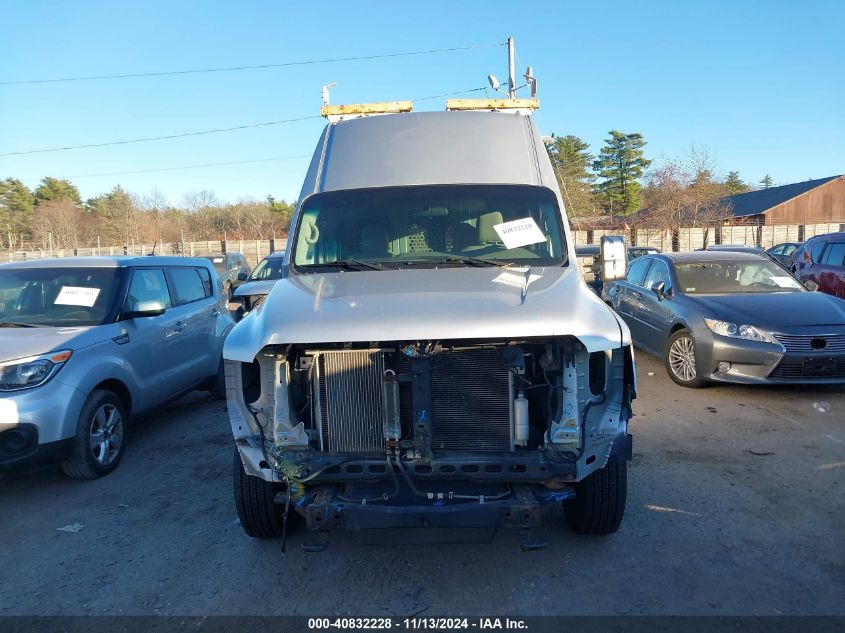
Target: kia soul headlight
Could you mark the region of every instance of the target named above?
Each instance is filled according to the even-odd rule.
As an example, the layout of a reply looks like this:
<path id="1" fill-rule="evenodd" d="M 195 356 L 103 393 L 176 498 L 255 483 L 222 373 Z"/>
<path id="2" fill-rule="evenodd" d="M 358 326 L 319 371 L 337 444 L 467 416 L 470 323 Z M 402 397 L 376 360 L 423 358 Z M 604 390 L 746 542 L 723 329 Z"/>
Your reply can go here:
<path id="1" fill-rule="evenodd" d="M 10 391 L 34 387 L 45 383 L 57 373 L 73 353 L 70 351 L 59 351 L 37 356 L 19 359 L 0 363 L 0 391 Z"/>
<path id="2" fill-rule="evenodd" d="M 776 343 L 767 333 L 752 325 L 739 324 L 713 319 L 705 318 L 704 320 L 709 329 L 715 333 L 723 336 L 761 342 Z"/>

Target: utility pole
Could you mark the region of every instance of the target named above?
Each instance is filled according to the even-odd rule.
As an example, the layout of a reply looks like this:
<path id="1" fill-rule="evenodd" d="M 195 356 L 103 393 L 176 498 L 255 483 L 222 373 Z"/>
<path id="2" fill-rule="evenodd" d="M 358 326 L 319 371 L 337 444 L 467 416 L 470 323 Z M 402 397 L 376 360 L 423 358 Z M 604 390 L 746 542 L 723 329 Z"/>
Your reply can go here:
<path id="1" fill-rule="evenodd" d="M 508 50 L 509 72 L 509 99 L 516 99 L 515 70 L 515 46 L 513 37 L 509 36 L 507 42 Z"/>

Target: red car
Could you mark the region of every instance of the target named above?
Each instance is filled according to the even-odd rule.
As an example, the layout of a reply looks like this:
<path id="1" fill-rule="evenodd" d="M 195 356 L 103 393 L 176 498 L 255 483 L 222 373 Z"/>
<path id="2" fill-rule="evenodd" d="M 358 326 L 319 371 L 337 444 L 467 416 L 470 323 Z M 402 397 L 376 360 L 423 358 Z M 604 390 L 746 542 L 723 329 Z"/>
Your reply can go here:
<path id="1" fill-rule="evenodd" d="M 840 232 L 816 236 L 808 240 L 795 252 L 792 267 L 793 274 L 802 281 L 811 280 L 819 286 L 819 291 L 835 296 L 841 299 L 845 299 L 845 232 Z"/>

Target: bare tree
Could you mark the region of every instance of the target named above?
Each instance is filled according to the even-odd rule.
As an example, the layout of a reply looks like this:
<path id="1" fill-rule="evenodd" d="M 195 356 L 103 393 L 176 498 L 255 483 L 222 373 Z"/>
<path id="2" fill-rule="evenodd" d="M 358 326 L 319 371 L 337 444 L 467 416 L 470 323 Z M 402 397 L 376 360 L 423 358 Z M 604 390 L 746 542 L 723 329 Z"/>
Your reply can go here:
<path id="1" fill-rule="evenodd" d="M 684 226 L 710 226 L 731 215 L 731 206 L 728 200 L 725 185 L 714 178 L 715 162 L 707 150 L 691 147 L 685 160 L 663 159 L 647 175 L 647 184 L 643 191 L 644 207 L 642 214 L 644 224 L 656 227 L 675 229 Z"/>

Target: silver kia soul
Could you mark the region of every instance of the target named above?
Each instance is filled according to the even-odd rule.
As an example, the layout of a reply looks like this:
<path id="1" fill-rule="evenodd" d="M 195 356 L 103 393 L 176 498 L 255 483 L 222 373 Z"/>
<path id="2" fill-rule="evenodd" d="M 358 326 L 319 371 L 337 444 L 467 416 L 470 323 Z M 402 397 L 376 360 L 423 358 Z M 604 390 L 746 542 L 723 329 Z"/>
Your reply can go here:
<path id="1" fill-rule="evenodd" d="M 46 259 L 0 265 L 0 468 L 59 461 L 66 475 L 84 480 L 104 475 L 115 469 L 126 447 L 127 421 L 193 389 L 207 389 L 219 397 L 225 395 L 221 359 L 224 338 L 234 323 L 224 305 L 215 271 L 207 260 L 173 257 L 144 257 Z"/>
<path id="2" fill-rule="evenodd" d="M 523 113 L 449 111 L 382 115 L 330 122 L 317 146 L 300 195 L 284 259 L 284 274 L 264 300 L 235 327 L 225 344 L 228 408 L 236 445 L 234 457 L 235 502 L 243 529 L 253 537 L 278 537 L 297 524 L 312 534 L 305 548 L 322 549 L 329 531 L 340 528 L 444 528 L 448 540 L 457 528 L 533 527 L 547 505 L 563 502 L 569 523 L 578 533 L 605 534 L 616 531 L 624 513 L 631 442 L 627 427 L 636 385 L 628 326 L 584 284 L 552 165 L 531 117 Z M 602 255 L 615 275 L 624 274 L 624 247 Z M 526 535 L 525 548 L 537 545 Z"/>

